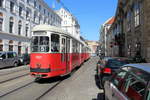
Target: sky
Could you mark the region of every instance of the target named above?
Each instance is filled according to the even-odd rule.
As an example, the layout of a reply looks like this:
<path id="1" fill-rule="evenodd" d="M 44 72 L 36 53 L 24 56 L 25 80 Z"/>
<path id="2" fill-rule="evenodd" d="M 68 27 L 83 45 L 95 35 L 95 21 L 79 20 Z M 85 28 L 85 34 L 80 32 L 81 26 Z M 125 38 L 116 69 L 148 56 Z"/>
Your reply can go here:
<path id="1" fill-rule="evenodd" d="M 114 16 L 115 16 L 115 14 L 117 6 L 117 1 L 119 0 L 61 0 L 66 8 L 76 17 L 80 25 L 80 33 L 85 39 L 90 40 L 97 41 L 99 40 L 99 36 L 100 26 L 111 17 Z M 63 6 L 61 4 L 56 2 L 56 0 L 44 0 L 50 7 L 54 9 L 58 9 Z"/>

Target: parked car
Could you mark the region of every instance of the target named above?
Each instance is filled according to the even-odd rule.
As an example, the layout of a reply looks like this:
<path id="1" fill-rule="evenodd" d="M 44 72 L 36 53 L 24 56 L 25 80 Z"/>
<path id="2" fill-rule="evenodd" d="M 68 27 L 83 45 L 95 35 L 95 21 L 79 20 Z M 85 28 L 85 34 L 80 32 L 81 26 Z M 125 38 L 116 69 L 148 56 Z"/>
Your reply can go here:
<path id="1" fill-rule="evenodd" d="M 117 57 L 104 57 L 103 59 L 98 61 L 96 71 L 97 69 L 97 73 L 98 79 L 100 83 L 100 87 L 103 88 L 103 84 L 105 80 L 106 80 L 114 73 L 123 65 L 129 63 L 127 58 Z"/>
<path id="2" fill-rule="evenodd" d="M 110 78 L 110 79 L 105 81 L 104 86 L 105 100 L 150 100 L 150 63 L 145 63 L 141 64 L 129 64 L 125 65 L 119 69 L 117 73 Z"/>
<path id="3" fill-rule="evenodd" d="M 2 68 L 10 66 L 18 66 L 19 62 L 19 59 L 16 52 L 8 51 L 10 52 L 0 52 L 0 68 Z"/>
<path id="4" fill-rule="evenodd" d="M 21 64 L 26 65 L 30 63 L 30 54 L 26 53 L 22 54 L 19 58 L 19 64 Z"/>

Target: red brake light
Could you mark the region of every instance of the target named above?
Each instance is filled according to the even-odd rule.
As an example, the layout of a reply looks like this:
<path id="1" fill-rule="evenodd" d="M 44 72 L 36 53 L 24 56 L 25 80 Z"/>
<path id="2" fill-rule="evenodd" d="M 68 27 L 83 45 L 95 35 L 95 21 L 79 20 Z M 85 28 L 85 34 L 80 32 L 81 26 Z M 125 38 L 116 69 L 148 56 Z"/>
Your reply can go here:
<path id="1" fill-rule="evenodd" d="M 111 74 L 111 69 L 109 68 L 104 68 L 103 71 L 103 73 L 107 74 Z"/>

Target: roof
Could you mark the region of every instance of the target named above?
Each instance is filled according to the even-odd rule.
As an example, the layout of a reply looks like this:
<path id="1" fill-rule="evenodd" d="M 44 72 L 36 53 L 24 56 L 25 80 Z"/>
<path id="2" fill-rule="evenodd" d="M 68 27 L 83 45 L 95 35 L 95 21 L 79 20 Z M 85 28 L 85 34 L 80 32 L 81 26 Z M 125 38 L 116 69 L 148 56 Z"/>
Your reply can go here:
<path id="1" fill-rule="evenodd" d="M 110 18 L 106 23 L 107 24 L 113 24 L 113 23 L 115 19 L 114 17 Z"/>
<path id="2" fill-rule="evenodd" d="M 52 26 L 48 25 L 35 25 L 37 26 L 33 27 L 32 31 L 51 31 L 63 33 L 67 33 L 67 32 L 63 30 L 59 27 Z"/>
<path id="3" fill-rule="evenodd" d="M 129 66 L 134 67 L 139 69 L 143 69 L 142 70 L 150 73 L 150 63 L 140 63 L 136 64 L 128 64 L 123 66 Z"/>

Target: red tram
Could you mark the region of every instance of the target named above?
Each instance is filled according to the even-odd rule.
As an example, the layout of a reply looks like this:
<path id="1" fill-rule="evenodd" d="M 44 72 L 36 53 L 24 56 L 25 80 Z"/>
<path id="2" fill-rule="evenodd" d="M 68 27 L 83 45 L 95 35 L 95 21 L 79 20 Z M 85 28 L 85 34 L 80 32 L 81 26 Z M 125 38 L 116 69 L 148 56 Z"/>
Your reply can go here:
<path id="1" fill-rule="evenodd" d="M 79 66 L 86 60 L 90 58 L 90 50 L 89 48 L 84 41 L 77 39 L 61 29 L 61 28 L 56 27 L 47 25 L 38 25 L 34 27 L 32 33 L 31 46 L 30 65 L 30 74 L 33 76 L 41 78 L 47 78 L 57 76 L 66 75 L 72 72 L 72 71 L 75 67 Z"/>

